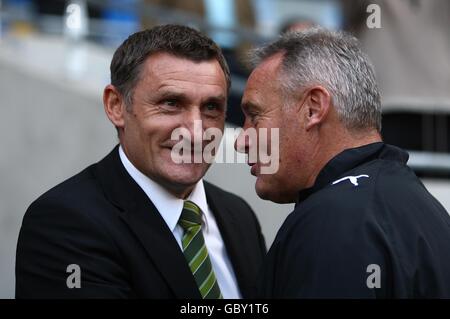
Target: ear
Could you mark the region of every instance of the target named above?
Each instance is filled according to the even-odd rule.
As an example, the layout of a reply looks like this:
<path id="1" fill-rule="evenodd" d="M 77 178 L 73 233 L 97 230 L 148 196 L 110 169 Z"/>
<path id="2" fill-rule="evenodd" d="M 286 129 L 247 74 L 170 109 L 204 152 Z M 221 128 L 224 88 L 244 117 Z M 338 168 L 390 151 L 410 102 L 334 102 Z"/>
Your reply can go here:
<path id="1" fill-rule="evenodd" d="M 103 95 L 103 101 L 105 112 L 110 121 L 118 128 L 120 129 L 124 127 L 124 120 L 125 104 L 122 96 L 118 91 L 113 85 L 110 84 L 105 87 Z"/>
<path id="2" fill-rule="evenodd" d="M 309 130 L 324 122 L 331 109 L 331 97 L 327 89 L 321 86 L 315 86 L 308 89 L 304 94 L 304 99 L 306 123 L 306 130 Z"/>

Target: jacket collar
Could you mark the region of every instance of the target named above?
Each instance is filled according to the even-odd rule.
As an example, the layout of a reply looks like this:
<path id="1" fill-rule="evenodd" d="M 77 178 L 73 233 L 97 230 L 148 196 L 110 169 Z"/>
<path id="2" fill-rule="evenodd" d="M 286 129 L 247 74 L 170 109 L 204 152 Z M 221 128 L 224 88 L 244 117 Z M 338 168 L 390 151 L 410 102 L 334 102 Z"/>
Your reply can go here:
<path id="1" fill-rule="evenodd" d="M 347 149 L 337 155 L 329 161 L 319 173 L 313 186 L 304 190 L 300 191 L 296 206 L 314 193 L 322 189 L 329 184 L 341 177 L 350 170 L 358 166 L 376 159 L 382 159 L 400 162 L 406 164 L 409 157 L 408 153 L 394 146 L 380 142 L 374 143 L 355 148 Z"/>
<path id="2" fill-rule="evenodd" d="M 168 226 L 146 194 L 132 178 L 128 173 L 120 160 L 118 145 L 104 159 L 97 164 L 95 172 L 107 199 L 121 212 L 120 216 L 139 240 L 154 263 L 159 270 L 176 297 L 184 299 L 188 298 L 201 299 L 200 293 L 189 268 L 185 262 L 185 258 Z M 246 279 L 250 275 L 245 273 L 247 258 L 244 252 L 239 248 L 241 245 L 240 241 L 246 238 L 238 237 L 235 230 L 239 229 L 233 211 L 229 210 L 227 203 L 223 202 L 221 194 L 217 192 L 215 187 L 204 181 L 205 192 L 208 204 L 215 217 L 236 276 L 239 288 L 243 297 L 249 296 L 252 288 Z"/>
<path id="3" fill-rule="evenodd" d="M 128 159 L 121 146 L 119 146 L 119 154 L 120 160 L 127 172 L 146 194 L 151 202 L 152 202 L 164 220 L 171 231 L 174 232 L 180 218 L 185 200 L 178 198 L 172 194 L 162 186 L 145 175 L 136 168 Z M 194 187 L 186 200 L 189 200 L 195 203 L 203 213 L 202 216 L 206 229 L 208 226 L 208 218 L 210 217 L 208 207 L 203 181 L 201 178 Z"/>
<path id="4" fill-rule="evenodd" d="M 221 195 L 216 192 L 211 184 L 200 180 L 193 190 L 188 199 L 198 205 L 203 212 L 205 227 L 208 227 L 208 222 L 209 210 L 214 216 L 226 248 L 228 256 L 232 264 L 240 292 L 244 296 L 248 295 L 249 290 L 246 278 L 250 275 L 245 273 L 247 258 L 242 254 L 242 250 L 237 249 L 241 244 L 238 239 L 236 229 L 238 229 L 233 213 L 228 208 L 229 204 L 222 201 Z M 167 195 L 167 191 L 144 175 L 138 171 L 128 159 L 119 146 L 119 156 L 124 167 L 127 172 L 146 194 L 155 208 L 155 211 L 161 216 L 172 233 L 179 219 L 183 205 L 183 200 L 180 200 L 180 206 L 174 205 L 172 195 Z M 164 214 L 163 208 L 169 210 L 172 214 Z M 171 202 L 172 205 L 166 204 Z"/>
<path id="5" fill-rule="evenodd" d="M 120 213 L 120 218 L 127 224 L 131 231 L 135 234 L 155 265 L 162 275 L 173 292 L 176 298 L 193 298 L 200 299 L 201 297 L 193 276 L 185 261 L 185 258 L 169 228 L 153 204 L 144 192 L 126 171 L 119 158 L 118 146 L 116 146 L 113 151 L 97 164 L 95 173 L 100 183 L 106 197 L 111 203 L 119 209 Z"/>

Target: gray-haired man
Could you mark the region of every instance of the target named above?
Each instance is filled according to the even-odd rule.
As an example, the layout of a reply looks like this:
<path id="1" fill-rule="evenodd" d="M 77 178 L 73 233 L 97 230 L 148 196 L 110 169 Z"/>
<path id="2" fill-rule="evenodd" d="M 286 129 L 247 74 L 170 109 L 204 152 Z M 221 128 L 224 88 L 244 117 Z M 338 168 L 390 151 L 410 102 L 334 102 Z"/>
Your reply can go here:
<path id="1" fill-rule="evenodd" d="M 426 189 L 415 175 L 406 165 L 408 154 L 400 149 L 383 143 L 380 133 L 381 127 L 380 96 L 371 63 L 361 50 L 356 39 L 348 35 L 319 29 L 314 29 L 301 33 L 289 33 L 270 45 L 255 51 L 254 55 L 256 67 L 249 78 L 241 106 L 246 116 L 245 128 L 279 128 L 280 143 L 279 150 L 280 168 L 275 174 L 261 174 L 261 161 L 250 163 L 252 174 L 256 175 L 256 191 L 260 197 L 280 203 L 296 202 L 295 209 L 282 226 L 269 252 L 261 281 L 261 296 L 280 298 L 377 298 L 450 297 L 450 218 L 446 211 Z M 256 141 L 241 133 L 236 142 L 236 149 L 250 152 L 256 145 Z"/>

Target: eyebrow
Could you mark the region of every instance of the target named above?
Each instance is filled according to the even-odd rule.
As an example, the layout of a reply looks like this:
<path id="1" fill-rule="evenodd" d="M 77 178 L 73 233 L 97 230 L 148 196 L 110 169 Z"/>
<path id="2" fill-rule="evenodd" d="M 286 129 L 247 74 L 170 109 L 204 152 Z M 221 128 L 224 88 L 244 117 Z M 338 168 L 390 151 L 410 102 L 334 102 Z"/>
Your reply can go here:
<path id="1" fill-rule="evenodd" d="M 189 98 L 185 93 L 169 91 L 165 91 L 167 92 L 162 92 L 158 97 L 158 99 L 168 99 L 166 98 L 176 99 L 181 101 L 185 101 L 189 100 Z M 216 96 L 212 96 L 205 98 L 203 103 L 208 102 L 214 102 L 224 104 L 227 100 L 226 96 L 221 94 Z"/>
<path id="2" fill-rule="evenodd" d="M 227 100 L 227 98 L 223 95 L 219 95 L 217 96 L 212 96 L 205 99 L 206 102 L 214 102 L 224 104 Z"/>
<path id="3" fill-rule="evenodd" d="M 166 92 L 162 92 L 158 97 L 160 99 L 166 99 L 168 98 L 182 100 L 186 100 L 188 99 L 186 95 L 184 93 L 169 91 L 164 91 Z"/>

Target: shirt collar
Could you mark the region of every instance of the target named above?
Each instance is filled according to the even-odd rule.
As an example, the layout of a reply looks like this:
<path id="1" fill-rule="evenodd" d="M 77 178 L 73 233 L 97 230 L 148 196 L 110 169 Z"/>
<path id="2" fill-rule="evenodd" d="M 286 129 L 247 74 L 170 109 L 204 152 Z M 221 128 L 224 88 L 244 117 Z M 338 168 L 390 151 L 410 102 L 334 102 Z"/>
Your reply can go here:
<path id="1" fill-rule="evenodd" d="M 127 171 L 130 175 L 146 194 L 152 202 L 172 232 L 174 231 L 178 223 L 183 208 L 184 200 L 177 198 L 160 185 L 139 171 L 128 159 L 121 146 L 119 146 L 119 153 L 121 161 Z M 203 219 L 206 224 L 206 218 L 208 206 L 207 204 L 206 195 L 202 178 L 196 185 L 186 200 L 189 200 L 195 203 L 203 212 Z"/>
<path id="2" fill-rule="evenodd" d="M 329 161 L 319 173 L 313 186 L 299 192 L 297 204 L 299 204 L 311 195 L 341 177 L 350 170 L 362 164 L 375 159 L 382 159 L 400 162 L 406 164 L 409 157 L 408 153 L 394 146 L 380 142 L 374 143 L 355 148 L 347 149 L 337 155 Z"/>

